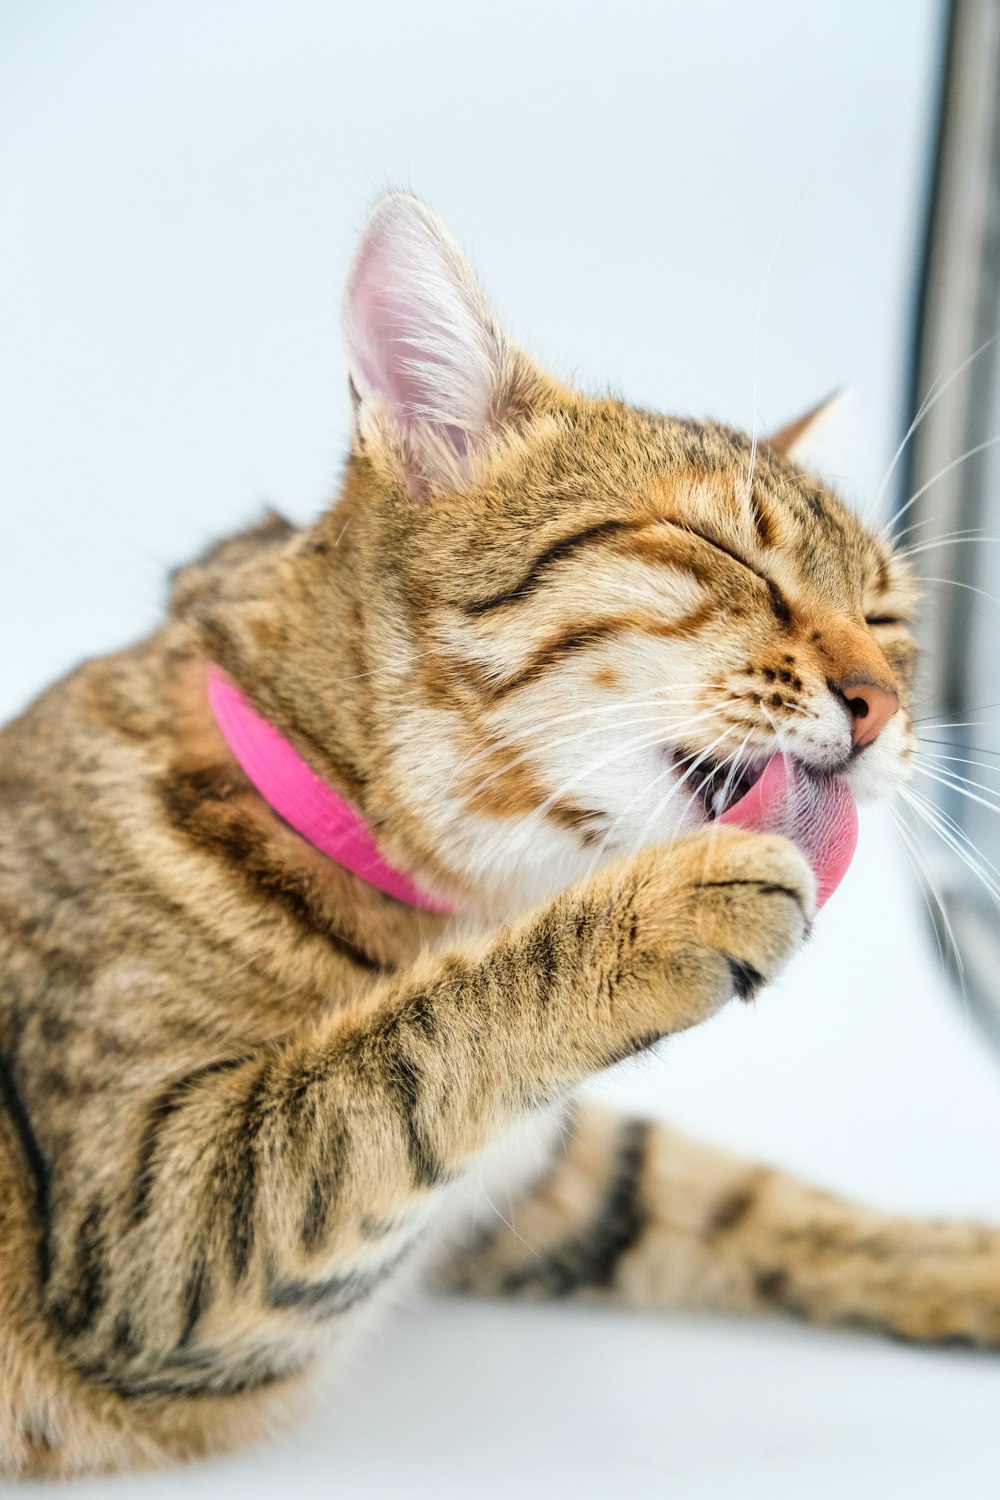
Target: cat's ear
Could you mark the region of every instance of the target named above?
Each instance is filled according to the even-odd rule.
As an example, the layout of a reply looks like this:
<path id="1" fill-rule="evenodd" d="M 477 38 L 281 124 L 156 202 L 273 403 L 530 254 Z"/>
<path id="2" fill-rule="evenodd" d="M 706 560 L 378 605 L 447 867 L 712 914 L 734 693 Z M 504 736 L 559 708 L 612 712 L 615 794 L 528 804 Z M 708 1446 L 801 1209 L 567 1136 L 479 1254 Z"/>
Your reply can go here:
<path id="1" fill-rule="evenodd" d="M 396 192 L 379 202 L 362 236 L 348 282 L 342 314 L 358 436 L 362 445 L 376 435 L 396 448 L 411 495 L 421 499 L 428 489 L 461 486 L 477 445 L 509 415 L 518 356 L 496 322 L 473 271 L 443 225 L 417 198 Z"/>
<path id="2" fill-rule="evenodd" d="M 840 405 L 846 394 L 845 388 L 838 388 L 801 416 L 784 426 L 766 439 L 768 446 L 790 457 L 795 457 L 826 423 L 833 412 Z"/>

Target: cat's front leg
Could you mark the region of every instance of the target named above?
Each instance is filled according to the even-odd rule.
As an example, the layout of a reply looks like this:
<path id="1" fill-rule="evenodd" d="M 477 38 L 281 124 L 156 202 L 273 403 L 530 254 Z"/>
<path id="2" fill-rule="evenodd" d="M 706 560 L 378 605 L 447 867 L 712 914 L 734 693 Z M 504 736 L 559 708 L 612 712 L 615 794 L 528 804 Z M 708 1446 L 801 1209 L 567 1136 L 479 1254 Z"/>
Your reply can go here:
<path id="1" fill-rule="evenodd" d="M 127 1150 L 79 1202 L 62 1205 L 46 1298 L 51 1326 L 76 1369 L 125 1398 L 220 1393 L 261 1385 L 294 1367 L 311 1348 L 351 1321 L 417 1249 L 437 1192 L 513 1124 L 615 1059 L 706 1018 L 734 991 L 745 994 L 772 975 L 805 931 L 812 903 L 812 878 L 804 861 L 787 841 L 730 829 L 713 829 L 607 869 L 501 932 L 487 948 L 431 956 L 357 1001 L 234 1058 L 215 1059 L 136 1101 L 136 1120 L 122 1120 Z M 79 1286 L 95 1282 L 98 1265 L 101 1296 L 81 1300 Z"/>

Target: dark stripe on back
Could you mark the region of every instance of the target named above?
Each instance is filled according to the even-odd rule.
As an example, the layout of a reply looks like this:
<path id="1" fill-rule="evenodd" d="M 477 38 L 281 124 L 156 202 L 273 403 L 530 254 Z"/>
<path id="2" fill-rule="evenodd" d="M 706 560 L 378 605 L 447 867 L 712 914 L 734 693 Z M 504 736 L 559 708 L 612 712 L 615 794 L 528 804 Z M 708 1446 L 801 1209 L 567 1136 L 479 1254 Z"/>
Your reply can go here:
<path id="1" fill-rule="evenodd" d="M 142 1353 L 142 1343 L 136 1332 L 130 1314 L 124 1311 L 116 1318 L 111 1340 L 111 1347 L 114 1354 L 126 1360 L 133 1360 Z"/>
<path id="2" fill-rule="evenodd" d="M 365 950 L 356 939 L 334 927 L 322 896 L 310 874 L 272 855 L 266 836 L 241 811 L 233 789 L 247 790 L 227 768 L 207 766 L 193 771 L 177 771 L 161 780 L 160 791 L 171 824 L 194 844 L 230 867 L 259 899 L 278 904 L 291 919 L 311 933 L 321 936 L 338 954 L 368 972 L 392 972 L 392 965 L 383 963 Z"/>
<path id="3" fill-rule="evenodd" d="M 95 1200 L 80 1221 L 70 1267 L 71 1284 L 68 1291 L 50 1306 L 50 1318 L 62 1334 L 74 1339 L 92 1327 L 103 1309 L 107 1300 L 106 1242 L 104 1233 L 105 1205 Z"/>
<path id="4" fill-rule="evenodd" d="M 52 1177 L 51 1168 L 39 1145 L 29 1114 L 16 1085 L 12 1065 L 0 1054 L 0 1102 L 6 1109 L 15 1130 L 31 1181 L 38 1232 L 38 1257 L 40 1278 L 43 1284 L 48 1278 L 51 1266 L 50 1240 L 51 1230 L 51 1197 Z"/>

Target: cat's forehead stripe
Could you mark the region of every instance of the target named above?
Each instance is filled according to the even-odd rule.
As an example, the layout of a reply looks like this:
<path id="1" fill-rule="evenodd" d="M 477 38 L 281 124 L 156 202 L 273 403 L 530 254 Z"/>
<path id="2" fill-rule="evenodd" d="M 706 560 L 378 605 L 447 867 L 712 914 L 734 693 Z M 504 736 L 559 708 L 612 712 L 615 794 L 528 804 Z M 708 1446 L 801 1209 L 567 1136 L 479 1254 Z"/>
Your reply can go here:
<path id="1" fill-rule="evenodd" d="M 690 470 L 660 478 L 637 513 L 605 517 L 556 536 L 521 565 L 519 576 L 503 587 L 455 603 L 470 617 L 477 618 L 534 600 L 540 590 L 559 575 L 562 563 L 572 564 L 592 552 L 609 550 L 643 557 L 651 562 L 682 568 L 707 582 L 703 557 L 683 546 L 683 536 L 670 548 L 658 528 L 664 523 L 674 524 L 679 532 L 698 536 L 698 527 L 689 523 L 693 510 L 716 523 L 706 541 L 759 572 L 757 560 L 734 549 L 728 532 L 764 553 L 795 555 L 797 573 L 820 588 L 833 588 L 836 595 L 847 598 L 846 581 L 869 574 L 864 583 L 883 591 L 888 587 L 888 566 L 873 537 L 833 498 L 827 506 L 822 493 L 806 481 L 804 487 L 786 484 L 767 489 L 759 478 L 748 485 L 739 475 L 717 471 Z M 836 536 L 837 546 L 808 546 L 799 533 L 816 535 L 816 522 Z M 795 529 L 795 537 L 788 536 L 789 525 Z"/>
<path id="2" fill-rule="evenodd" d="M 467 604 L 466 611 L 472 615 L 481 615 L 508 604 L 526 599 L 541 583 L 547 570 L 554 564 L 586 546 L 589 542 L 613 535 L 634 524 L 622 519 L 611 518 L 588 526 L 559 538 L 550 544 L 530 562 L 520 581 L 512 587 Z"/>

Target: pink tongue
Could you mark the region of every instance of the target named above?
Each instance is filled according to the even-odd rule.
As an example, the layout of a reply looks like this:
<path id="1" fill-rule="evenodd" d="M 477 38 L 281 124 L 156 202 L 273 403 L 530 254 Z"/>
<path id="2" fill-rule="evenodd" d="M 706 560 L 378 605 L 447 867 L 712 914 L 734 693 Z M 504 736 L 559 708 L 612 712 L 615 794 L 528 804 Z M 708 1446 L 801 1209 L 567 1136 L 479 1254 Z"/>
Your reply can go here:
<path id="1" fill-rule="evenodd" d="M 817 880 L 817 907 L 822 907 L 840 883 L 849 866 L 858 838 L 858 818 L 853 798 L 844 783 L 829 777 L 817 778 L 805 774 L 793 758 L 776 753 L 749 792 L 722 815 L 719 821 L 758 831 L 782 834 L 796 842 L 811 864 Z"/>

